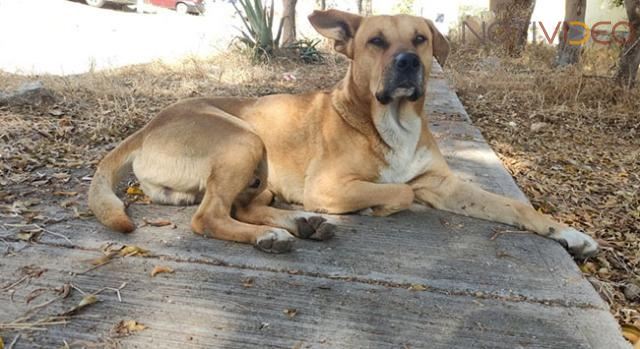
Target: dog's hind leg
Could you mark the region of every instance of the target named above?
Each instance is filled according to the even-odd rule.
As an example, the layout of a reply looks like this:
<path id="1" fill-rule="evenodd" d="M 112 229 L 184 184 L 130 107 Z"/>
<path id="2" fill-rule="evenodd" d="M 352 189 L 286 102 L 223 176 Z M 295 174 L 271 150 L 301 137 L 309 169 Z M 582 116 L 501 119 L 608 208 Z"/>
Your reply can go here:
<path id="1" fill-rule="evenodd" d="M 261 193 L 252 201 L 248 204 L 244 205 L 236 205 L 235 216 L 242 221 L 254 224 L 262 224 L 282 228 L 287 230 L 300 238 L 324 241 L 333 237 L 336 227 L 324 218 L 315 214 L 301 211 L 284 210 L 268 206 L 273 196 L 267 189 Z"/>
<path id="2" fill-rule="evenodd" d="M 257 225 L 245 223 L 232 218 L 231 214 L 234 203 L 251 201 L 266 187 L 266 174 L 256 178 L 256 173 L 261 166 L 265 166 L 264 156 L 265 152 L 262 143 L 257 136 L 252 134 L 244 139 L 236 139 L 234 149 L 218 156 L 213 162 L 213 167 L 210 175 L 206 183 L 205 193 L 201 203 L 192 219 L 192 228 L 196 233 L 203 234 L 219 239 L 254 244 L 257 248 L 266 252 L 277 253 L 287 252 L 292 248 L 295 238 L 287 231 L 283 229 L 266 225 Z"/>

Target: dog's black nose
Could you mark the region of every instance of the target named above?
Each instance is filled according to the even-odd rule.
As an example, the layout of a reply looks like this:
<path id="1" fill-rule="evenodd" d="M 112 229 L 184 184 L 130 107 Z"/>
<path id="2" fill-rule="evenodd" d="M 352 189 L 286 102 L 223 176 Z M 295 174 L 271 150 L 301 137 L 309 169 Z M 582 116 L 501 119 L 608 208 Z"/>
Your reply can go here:
<path id="1" fill-rule="evenodd" d="M 420 59 L 418 55 L 413 53 L 400 53 L 395 56 L 394 61 L 395 68 L 399 71 L 404 72 L 410 72 L 415 71 L 419 68 L 421 64 Z"/>

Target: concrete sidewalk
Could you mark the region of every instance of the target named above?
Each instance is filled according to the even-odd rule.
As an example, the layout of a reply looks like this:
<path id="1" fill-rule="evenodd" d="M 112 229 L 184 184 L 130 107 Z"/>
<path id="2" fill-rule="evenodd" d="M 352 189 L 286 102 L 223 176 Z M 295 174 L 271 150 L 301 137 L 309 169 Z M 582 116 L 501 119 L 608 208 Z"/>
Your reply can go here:
<path id="1" fill-rule="evenodd" d="M 171 220 L 178 228 L 146 226 L 127 236 L 107 231 L 92 218 L 81 220 L 72 217 L 51 198 L 45 200 L 49 216 L 56 216 L 63 221 L 46 227 L 49 231 L 67 236 L 69 241 L 53 234 L 43 234 L 39 244 L 28 244 L 9 236 L 8 243 L 17 252 L 0 260 L 0 285 L 8 285 L 20 278 L 25 266 L 46 268 L 47 272 L 16 288 L 14 293 L 0 292 L 0 323 L 10 322 L 28 310 L 22 298 L 38 288 L 59 287 L 67 281 L 87 292 L 123 286 L 120 299 L 109 289 L 99 295 L 100 302 L 81 310 L 64 326 L 43 326 L 46 330 L 23 335 L 14 348 L 59 347 L 66 342 L 121 343 L 124 348 L 247 348 L 591 348 L 630 348 L 605 304 L 559 243 L 531 234 L 495 234 L 507 226 L 423 208 L 386 218 L 343 216 L 335 239 L 324 243 L 299 240 L 292 254 L 268 255 L 244 245 L 203 238 L 190 232 L 189 221 L 196 208 L 132 205 L 130 215 L 140 224 L 143 218 Z M 430 83 L 428 109 L 431 127 L 447 159 L 459 175 L 490 190 L 527 201 L 469 118 L 440 71 L 436 70 Z M 87 261 L 102 256 L 101 248 L 108 242 L 147 248 L 153 256 L 121 258 L 94 270 Z M 136 320 L 148 328 L 128 337 L 115 337 L 113 329 L 120 320 Z M 83 296 L 75 290 L 71 296 L 51 304 L 41 313 L 56 314 L 75 306 Z M 170 266 L 176 273 L 150 277 L 149 272 L 157 265 Z M 19 332 L 4 331 L 5 342 Z M 86 182 L 79 190 L 86 196 Z"/>

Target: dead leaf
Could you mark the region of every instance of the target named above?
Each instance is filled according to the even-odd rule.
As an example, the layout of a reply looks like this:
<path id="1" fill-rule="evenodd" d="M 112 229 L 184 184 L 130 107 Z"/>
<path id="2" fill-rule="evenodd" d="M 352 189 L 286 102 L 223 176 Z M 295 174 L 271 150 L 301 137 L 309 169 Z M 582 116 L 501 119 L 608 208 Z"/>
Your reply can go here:
<path id="1" fill-rule="evenodd" d="M 53 116 L 62 116 L 64 114 L 61 110 L 57 109 L 51 109 L 50 111 L 49 109 L 49 114 Z"/>
<path id="2" fill-rule="evenodd" d="M 96 269 L 96 268 L 109 263 L 117 256 L 121 257 L 140 256 L 148 256 L 150 255 L 149 251 L 141 248 L 137 246 L 129 245 L 122 245 L 114 246 L 109 244 L 106 246 L 102 247 L 103 252 L 104 256 L 89 260 L 87 261 L 95 267 L 93 267 L 83 272 L 84 273 Z"/>
<path id="3" fill-rule="evenodd" d="M 588 274 L 590 275 L 595 274 L 597 270 L 597 266 L 592 262 L 587 262 L 581 265 L 580 264 L 580 269 L 584 274 Z"/>
<path id="4" fill-rule="evenodd" d="M 427 289 L 424 285 L 416 284 L 412 285 L 409 288 L 410 291 L 426 291 Z"/>
<path id="5" fill-rule="evenodd" d="M 129 336 L 137 332 L 145 330 L 146 326 L 134 320 L 122 320 L 112 328 L 111 333 L 116 336 L 122 337 Z"/>
<path id="6" fill-rule="evenodd" d="M 78 308 L 80 309 L 92 304 L 96 303 L 98 300 L 98 298 L 94 295 L 88 295 L 84 297 L 83 298 L 79 304 L 78 303 Z"/>
<path id="7" fill-rule="evenodd" d="M 128 195 L 137 196 L 141 196 L 145 195 L 142 189 L 136 186 L 131 186 L 127 188 L 126 193 Z"/>
<path id="8" fill-rule="evenodd" d="M 33 265 L 27 265 L 29 266 L 25 266 L 20 269 L 22 274 L 33 278 L 37 278 L 39 277 L 47 271 L 47 269 L 41 268 L 37 266 Z"/>
<path id="9" fill-rule="evenodd" d="M 174 224 L 171 221 L 162 219 L 154 220 L 148 220 L 147 218 L 143 218 L 143 222 L 147 225 L 154 227 L 160 227 L 172 225 Z"/>
<path id="10" fill-rule="evenodd" d="M 117 256 L 121 257 L 140 256 L 150 256 L 149 251 L 141 248 L 137 246 L 129 245 L 120 245 L 114 248 L 112 245 L 108 245 L 102 248 L 105 255 L 94 259 L 88 260 L 88 262 L 94 266 L 94 267 L 84 271 L 85 273 L 103 265 L 110 263 Z"/>
<path id="11" fill-rule="evenodd" d="M 137 246 L 130 245 L 126 245 L 120 250 L 119 255 L 123 257 L 134 256 L 149 256 L 149 251 L 144 249 Z"/>
<path id="12" fill-rule="evenodd" d="M 0 349 L 4 349 L 4 347 L 5 347 L 3 338 L 0 336 Z"/>
<path id="13" fill-rule="evenodd" d="M 632 325 L 623 325 L 622 328 L 622 332 L 624 337 L 633 344 L 635 345 L 639 343 L 640 343 L 640 329 Z"/>
<path id="14" fill-rule="evenodd" d="M 252 278 L 246 278 L 242 280 L 244 289 L 245 288 L 252 288 L 254 285 L 254 279 Z"/>
<path id="15" fill-rule="evenodd" d="M 290 318 L 292 318 L 296 316 L 298 312 L 297 313 L 297 309 L 293 308 L 288 308 L 283 310 L 283 313 L 289 317 Z"/>
<path id="16" fill-rule="evenodd" d="M 76 196 L 79 194 L 76 192 L 58 191 L 57 191 L 52 194 L 54 195 L 60 196 L 64 196 L 71 197 Z"/>
<path id="17" fill-rule="evenodd" d="M 174 270 L 168 267 L 164 266 L 156 266 L 151 272 L 151 277 L 155 277 L 157 274 L 162 273 L 174 273 Z"/>
<path id="18" fill-rule="evenodd" d="M 22 230 L 16 234 L 16 238 L 20 240 L 28 242 L 32 242 L 36 240 L 39 236 L 42 231 L 41 229 L 33 229 L 31 230 Z"/>
<path id="19" fill-rule="evenodd" d="M 47 288 L 39 288 L 30 292 L 25 298 L 25 303 L 28 304 L 48 290 Z"/>
<path id="20" fill-rule="evenodd" d="M 89 263 L 95 266 L 100 266 L 108 263 L 112 260 L 113 256 L 114 255 L 107 255 L 94 259 L 90 260 Z"/>
<path id="21" fill-rule="evenodd" d="M 60 202 L 60 206 L 63 208 L 67 208 L 76 204 L 76 201 L 71 199 L 67 199 Z"/>
<path id="22" fill-rule="evenodd" d="M 59 314 L 59 316 L 67 316 L 72 315 L 76 313 L 82 309 L 97 302 L 98 302 L 98 297 L 92 294 L 90 294 L 83 297 L 83 298 L 78 305 L 75 306 L 67 311 L 63 313 Z"/>

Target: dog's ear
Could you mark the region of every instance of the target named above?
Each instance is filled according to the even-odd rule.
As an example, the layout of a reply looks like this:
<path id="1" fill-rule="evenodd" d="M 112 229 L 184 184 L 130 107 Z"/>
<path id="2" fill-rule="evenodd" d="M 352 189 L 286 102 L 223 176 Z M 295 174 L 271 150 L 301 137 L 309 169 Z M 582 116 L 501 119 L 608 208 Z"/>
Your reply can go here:
<path id="1" fill-rule="evenodd" d="M 431 30 L 433 38 L 433 53 L 436 59 L 440 65 L 444 67 L 447 58 L 449 54 L 450 48 L 449 42 L 444 35 L 440 32 L 432 21 L 428 19 L 425 19 L 427 23 Z"/>
<path id="2" fill-rule="evenodd" d="M 332 9 L 324 11 L 314 11 L 308 18 L 313 27 L 322 35 L 327 38 L 331 39 L 335 41 L 334 46 L 335 50 L 351 58 L 353 57 L 353 39 L 363 18 L 361 16 L 337 10 Z"/>

